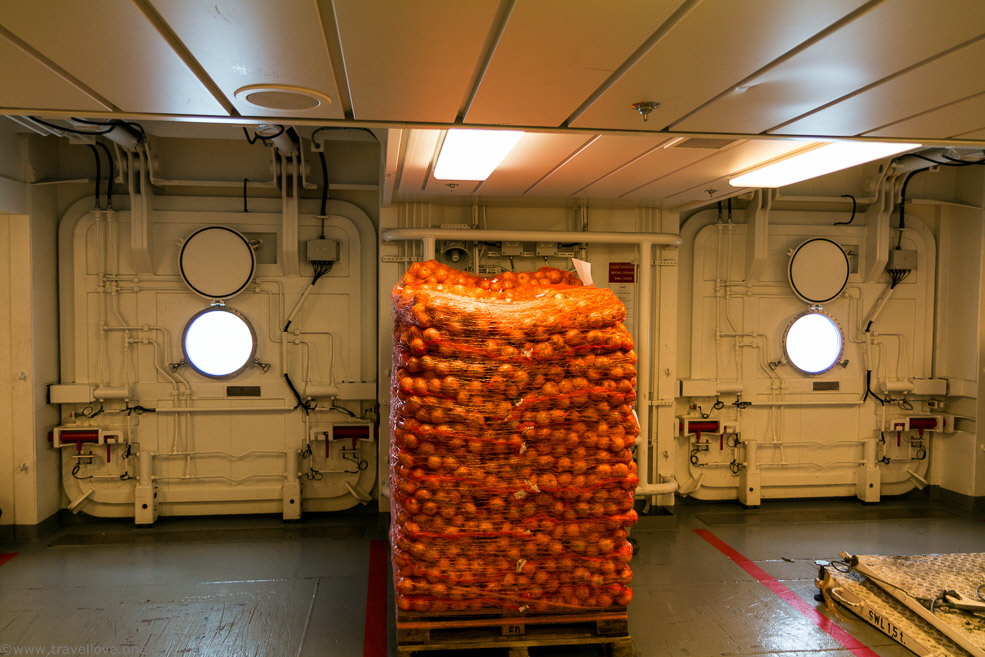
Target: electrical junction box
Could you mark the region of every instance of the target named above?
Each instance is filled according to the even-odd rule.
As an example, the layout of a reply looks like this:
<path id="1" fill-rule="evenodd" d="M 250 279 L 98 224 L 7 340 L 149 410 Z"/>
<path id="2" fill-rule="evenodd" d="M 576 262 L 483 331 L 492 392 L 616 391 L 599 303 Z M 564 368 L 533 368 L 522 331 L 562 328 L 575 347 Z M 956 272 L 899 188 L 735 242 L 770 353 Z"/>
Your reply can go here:
<path id="1" fill-rule="evenodd" d="M 933 378 L 919 379 L 912 380 L 913 387 L 910 394 L 921 395 L 946 396 L 948 388 L 948 380 L 941 378 Z"/>
<path id="2" fill-rule="evenodd" d="M 341 246 L 339 240 L 325 239 L 311 239 L 306 241 L 306 257 L 309 262 L 337 262 L 340 258 Z"/>
<path id="3" fill-rule="evenodd" d="M 535 255 L 539 257 L 546 257 L 554 256 L 558 249 L 558 243 L 554 242 L 537 242 L 535 246 Z"/>
<path id="4" fill-rule="evenodd" d="M 694 380 L 682 379 L 680 381 L 681 397 L 718 397 L 718 386 L 715 380 Z"/>
<path id="5" fill-rule="evenodd" d="M 369 382 L 341 382 L 338 386 L 338 394 L 337 398 L 340 400 L 375 400 L 377 396 L 377 385 L 375 381 Z"/>
<path id="6" fill-rule="evenodd" d="M 889 251 L 889 256 L 886 267 L 887 270 L 903 270 L 910 271 L 916 269 L 917 265 L 917 251 L 913 250 L 906 250 L 894 249 Z"/>
<path id="7" fill-rule="evenodd" d="M 48 386 L 48 403 L 53 404 L 88 403 L 94 401 L 93 388 L 91 384 L 74 383 L 72 384 L 52 384 Z"/>
<path id="8" fill-rule="evenodd" d="M 518 241 L 503 241 L 501 244 L 501 254 L 504 256 L 520 256 L 523 252 L 523 243 Z"/>

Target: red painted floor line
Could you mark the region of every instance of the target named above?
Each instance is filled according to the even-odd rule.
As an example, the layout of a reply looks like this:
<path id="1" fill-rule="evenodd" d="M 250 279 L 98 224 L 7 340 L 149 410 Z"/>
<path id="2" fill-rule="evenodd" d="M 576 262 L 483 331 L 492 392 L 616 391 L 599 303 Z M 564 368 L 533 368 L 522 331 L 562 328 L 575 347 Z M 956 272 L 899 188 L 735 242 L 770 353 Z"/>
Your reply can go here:
<path id="1" fill-rule="evenodd" d="M 363 657 L 387 657 L 387 551 L 386 542 L 382 540 L 370 540 L 368 580 L 364 636 L 364 648 Z"/>
<path id="2" fill-rule="evenodd" d="M 0 553 L 0 566 L 6 563 L 15 557 L 19 553 Z"/>
<path id="3" fill-rule="evenodd" d="M 695 529 L 696 533 L 752 576 L 840 644 L 857 657 L 878 657 L 877 654 L 831 620 L 821 614 L 810 604 L 723 541 L 706 529 Z"/>

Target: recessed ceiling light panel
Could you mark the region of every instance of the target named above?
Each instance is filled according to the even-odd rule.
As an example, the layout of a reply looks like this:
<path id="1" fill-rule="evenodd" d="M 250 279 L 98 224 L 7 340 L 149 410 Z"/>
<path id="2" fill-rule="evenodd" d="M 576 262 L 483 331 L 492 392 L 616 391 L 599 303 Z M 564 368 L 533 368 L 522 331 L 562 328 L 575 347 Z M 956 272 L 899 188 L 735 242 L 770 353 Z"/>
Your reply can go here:
<path id="1" fill-rule="evenodd" d="M 803 150 L 783 157 L 776 161 L 755 168 L 728 181 L 732 187 L 757 187 L 772 188 L 784 186 L 918 148 L 921 144 L 907 143 L 864 141 L 836 141 L 834 142 L 816 143 Z"/>
<path id="2" fill-rule="evenodd" d="M 505 158 L 525 133 L 520 131 L 473 129 L 451 129 L 447 132 L 437 160 L 433 175 L 436 180 L 476 181 L 486 180 Z"/>

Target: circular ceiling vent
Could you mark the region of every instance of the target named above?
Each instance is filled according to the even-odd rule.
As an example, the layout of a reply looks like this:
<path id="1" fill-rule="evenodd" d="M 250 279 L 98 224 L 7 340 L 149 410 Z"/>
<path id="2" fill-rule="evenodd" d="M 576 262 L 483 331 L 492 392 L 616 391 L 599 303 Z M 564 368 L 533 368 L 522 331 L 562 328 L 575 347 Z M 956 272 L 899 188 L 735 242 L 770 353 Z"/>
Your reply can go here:
<path id="1" fill-rule="evenodd" d="M 287 111 L 302 111 L 311 110 L 323 105 L 330 105 L 332 101 L 330 97 L 317 91 L 301 87 L 286 85 L 269 84 L 246 85 L 235 91 L 235 97 L 255 106 L 270 110 Z"/>
<path id="2" fill-rule="evenodd" d="M 850 272 L 850 268 L 848 256 L 840 245 L 826 238 L 814 238 L 804 242 L 792 253 L 788 267 L 788 278 L 792 289 L 799 298 L 810 304 L 821 304 L 832 300 L 841 294 L 847 284 Z"/>

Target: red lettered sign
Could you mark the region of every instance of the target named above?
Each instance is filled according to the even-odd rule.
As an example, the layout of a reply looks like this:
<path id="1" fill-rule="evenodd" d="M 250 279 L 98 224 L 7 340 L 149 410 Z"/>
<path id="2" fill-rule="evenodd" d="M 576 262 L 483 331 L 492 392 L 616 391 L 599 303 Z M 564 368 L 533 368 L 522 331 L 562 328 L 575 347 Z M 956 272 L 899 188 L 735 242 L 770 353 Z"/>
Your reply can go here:
<path id="1" fill-rule="evenodd" d="M 635 283 L 635 265 L 631 262 L 610 262 L 608 272 L 608 283 Z"/>

